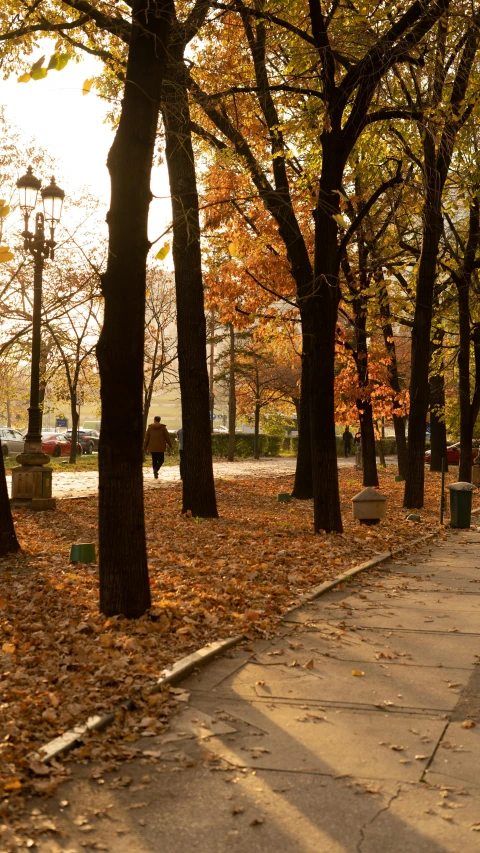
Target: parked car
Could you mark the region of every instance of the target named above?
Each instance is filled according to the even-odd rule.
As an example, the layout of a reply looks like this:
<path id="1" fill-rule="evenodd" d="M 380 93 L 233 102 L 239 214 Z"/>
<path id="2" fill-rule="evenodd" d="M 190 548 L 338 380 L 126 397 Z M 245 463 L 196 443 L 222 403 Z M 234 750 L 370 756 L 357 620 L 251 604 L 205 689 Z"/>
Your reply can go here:
<path id="1" fill-rule="evenodd" d="M 90 430 L 82 428 L 77 428 L 77 439 L 82 449 L 82 453 L 87 455 L 91 454 L 94 450 L 98 451 L 99 433 L 95 430 Z M 67 430 L 64 434 L 67 440 L 71 441 L 72 434 L 72 430 Z"/>
<path id="2" fill-rule="evenodd" d="M 24 437 L 18 430 L 8 427 L 0 427 L 0 440 L 3 456 L 6 457 L 9 455 L 18 454 L 24 451 Z"/>
<path id="3" fill-rule="evenodd" d="M 66 457 L 70 455 L 71 442 L 64 436 L 66 435 L 53 432 L 42 432 L 42 451 L 47 454 L 54 457 Z M 80 444 L 77 444 L 77 455 L 81 455 L 82 451 Z"/>
<path id="4" fill-rule="evenodd" d="M 459 465 L 460 457 L 460 441 L 447 447 L 447 463 L 450 465 Z M 474 440 L 472 450 L 472 462 L 474 461 L 480 446 L 480 440 Z M 425 463 L 430 465 L 431 451 L 428 449 L 425 453 Z"/>

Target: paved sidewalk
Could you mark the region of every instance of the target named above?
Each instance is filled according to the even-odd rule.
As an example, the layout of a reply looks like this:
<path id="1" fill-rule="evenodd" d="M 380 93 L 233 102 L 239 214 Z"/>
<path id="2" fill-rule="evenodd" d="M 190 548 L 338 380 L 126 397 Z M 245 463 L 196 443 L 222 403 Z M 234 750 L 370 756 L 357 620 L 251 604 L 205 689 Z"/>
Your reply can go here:
<path id="1" fill-rule="evenodd" d="M 258 460 L 248 459 L 237 460 L 232 463 L 226 462 L 214 462 L 213 467 L 215 479 L 234 480 L 238 478 L 272 478 L 295 474 L 296 457 L 281 457 L 279 458 L 262 458 Z M 56 498 L 65 498 L 84 497 L 98 493 L 98 471 L 90 471 L 66 472 L 56 470 L 53 474 L 53 493 Z M 157 488 L 174 483 L 180 483 L 179 469 L 177 465 L 173 466 L 166 465 L 161 469 L 159 479 L 155 481 L 151 468 L 144 468 L 144 488 Z M 338 468 L 354 467 L 355 463 L 354 456 L 348 459 L 338 458 Z M 396 457 L 386 457 L 387 464 L 396 464 Z M 9 494 L 11 490 L 11 476 L 7 473 L 7 481 Z"/>
<path id="2" fill-rule="evenodd" d="M 115 772 L 102 774 L 99 785 L 90 766 L 74 769 L 72 781 L 61 787 L 55 801 L 40 802 L 66 836 L 42 836 L 41 853 L 78 853 L 85 849 L 107 849 L 114 853 L 271 853 L 479 853 L 480 840 L 480 665 L 480 573 L 480 532 L 450 533 L 446 541 L 357 576 L 352 583 L 288 614 L 274 639 L 235 649 L 183 683 L 185 704 L 167 735 L 137 739 L 137 759 Z M 157 762 L 152 769 L 140 758 L 144 751 Z M 61 799 L 70 803 L 59 811 Z"/>

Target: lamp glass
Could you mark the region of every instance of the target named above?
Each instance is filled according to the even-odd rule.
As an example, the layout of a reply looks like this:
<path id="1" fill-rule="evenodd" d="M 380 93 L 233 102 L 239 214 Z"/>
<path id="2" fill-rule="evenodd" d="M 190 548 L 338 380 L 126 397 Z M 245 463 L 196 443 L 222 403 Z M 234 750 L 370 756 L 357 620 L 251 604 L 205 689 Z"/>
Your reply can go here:
<path id="1" fill-rule="evenodd" d="M 28 167 L 26 174 L 17 181 L 17 187 L 19 191 L 19 196 L 20 206 L 24 213 L 30 214 L 36 205 L 38 192 L 40 188 L 40 181 L 33 175 L 32 168 Z"/>
<path id="2" fill-rule="evenodd" d="M 46 222 L 53 227 L 58 223 L 61 217 L 64 197 L 64 191 L 57 186 L 53 177 L 52 178 L 50 184 L 45 188 L 41 190 L 44 209 L 44 214 Z"/>

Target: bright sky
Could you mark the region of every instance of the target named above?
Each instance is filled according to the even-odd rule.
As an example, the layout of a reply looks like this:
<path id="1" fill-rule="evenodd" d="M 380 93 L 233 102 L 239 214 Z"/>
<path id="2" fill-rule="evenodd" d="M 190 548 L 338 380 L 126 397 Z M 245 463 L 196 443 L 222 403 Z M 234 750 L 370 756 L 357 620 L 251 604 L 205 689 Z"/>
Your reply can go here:
<path id="1" fill-rule="evenodd" d="M 103 122 L 108 106 L 93 91 L 86 96 L 82 95 L 83 80 L 98 75 L 100 63 L 93 57 L 86 57 L 81 63 L 70 62 L 62 72 L 50 71 L 45 79 L 24 84 L 18 84 L 16 76 L 6 81 L 0 79 L 0 103 L 6 107 L 6 116 L 27 138 L 35 137 L 41 147 L 47 150 L 59 163 L 57 182 L 68 193 L 77 194 L 84 186 L 108 208 L 110 193 L 109 176 L 106 165 L 107 154 L 113 140 L 114 130 Z M 152 241 L 157 239 L 167 226 L 171 218 L 168 178 L 165 167 L 155 167 L 152 174 L 152 193 L 163 198 L 153 200 L 150 210 L 149 237 Z M 41 51 L 29 58 L 27 66 L 40 57 Z M 48 58 L 53 49 L 47 42 L 44 51 Z"/>

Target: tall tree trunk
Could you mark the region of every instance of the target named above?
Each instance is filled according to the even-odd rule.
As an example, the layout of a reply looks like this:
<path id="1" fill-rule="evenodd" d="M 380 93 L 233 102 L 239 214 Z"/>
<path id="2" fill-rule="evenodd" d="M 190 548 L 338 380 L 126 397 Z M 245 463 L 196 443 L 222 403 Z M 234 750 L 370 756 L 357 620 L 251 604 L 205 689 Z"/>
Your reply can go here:
<path id="1" fill-rule="evenodd" d="M 309 341 L 306 335 L 302 334 L 301 388 L 300 393 L 299 418 L 297 415 L 297 426 L 299 438 L 294 485 L 292 492 L 292 497 L 303 500 L 313 498 L 312 462 L 311 441 L 309 382 L 309 358 L 307 352 Z"/>
<path id="2" fill-rule="evenodd" d="M 210 351 L 209 358 L 209 401 L 210 423 L 210 428 L 212 435 L 214 430 L 214 405 L 215 401 L 214 386 L 214 355 L 215 351 L 214 347 L 215 325 L 215 315 L 213 309 L 210 313 L 210 320 L 209 347 Z"/>
<path id="3" fill-rule="evenodd" d="M 164 82 L 162 106 L 166 138 L 166 156 L 172 201 L 173 227 L 173 247 L 177 308 L 178 358 L 184 444 L 182 455 L 183 489 L 183 512 L 190 510 L 195 517 L 218 517 L 213 474 L 208 372 L 206 354 L 206 328 L 200 246 L 199 210 L 187 85 L 187 74 L 184 62 L 184 42 L 174 41 L 170 48 L 166 77 Z"/>
<path id="4" fill-rule="evenodd" d="M 378 487 L 379 483 L 376 462 L 376 457 L 375 434 L 371 401 L 357 400 L 357 408 L 359 413 L 362 447 L 363 473 L 363 485 L 366 486 Z"/>
<path id="5" fill-rule="evenodd" d="M 260 455 L 259 450 L 259 444 L 260 410 L 260 405 L 256 402 L 254 412 L 254 458 L 258 460 Z"/>
<path id="6" fill-rule="evenodd" d="M 9 392 L 7 388 L 6 404 L 7 422 L 7 426 L 10 428 L 12 425 L 11 410 L 11 402 Z"/>
<path id="7" fill-rule="evenodd" d="M 323 154 L 322 171 L 317 202 L 314 214 L 315 230 L 314 280 L 311 296 L 304 312 L 304 334 L 309 335 L 311 343 L 307 352 L 310 395 L 310 413 L 315 531 L 343 532 L 338 479 L 335 425 L 334 386 L 335 342 L 338 308 L 340 296 L 337 236 L 338 227 L 333 215 L 338 212 L 344 165 L 342 146 L 338 133 L 331 132 L 322 136 Z"/>
<path id="8" fill-rule="evenodd" d="M 445 391 L 444 378 L 443 374 L 435 374 L 430 377 L 430 441 L 431 445 L 430 466 L 430 470 L 438 472 L 442 470 L 442 460 L 445 460 L 446 471 L 448 469 L 447 462 L 447 452 L 446 425 L 444 420 L 445 400 Z"/>
<path id="9" fill-rule="evenodd" d="M 379 434 L 379 438 L 376 441 L 376 447 L 380 462 L 381 468 L 386 468 L 386 463 L 383 443 L 384 433 L 384 426 L 382 422 Z M 378 421 L 377 423 L 377 430 L 378 428 Z"/>
<path id="10" fill-rule="evenodd" d="M 388 366 L 388 383 L 396 395 L 400 395 L 401 389 L 395 341 L 393 331 L 392 318 L 387 288 L 381 266 L 375 277 L 381 288 L 379 297 L 380 311 L 385 347 L 390 360 Z M 407 471 L 407 444 L 406 439 L 405 416 L 396 412 L 400 407 L 397 399 L 393 404 L 393 422 L 396 441 L 398 470 L 401 477 L 405 478 Z"/>
<path id="11" fill-rule="evenodd" d="M 69 464 L 75 464 L 77 453 L 77 441 L 79 418 L 79 414 L 77 410 L 77 403 L 76 388 L 70 393 L 70 403 L 72 422 L 72 428 L 71 443 L 69 459 Z"/>
<path id="12" fill-rule="evenodd" d="M 472 200 L 470 205 L 469 228 L 468 240 L 465 251 L 462 273 L 457 279 L 459 330 L 459 349 L 458 356 L 459 378 L 460 434 L 460 456 L 459 481 L 471 482 L 472 474 L 472 461 L 473 431 L 478 411 L 480 393 L 478 387 L 477 368 L 479 364 L 478 340 L 479 336 L 479 329 L 478 324 L 474 327 L 475 379 L 475 386 L 473 398 L 471 402 L 470 371 L 470 350 L 472 337 L 470 327 L 470 285 L 480 238 L 480 206 L 478 194 Z"/>
<path id="13" fill-rule="evenodd" d="M 323 530 L 327 533 L 343 533 L 342 516 L 340 508 L 340 493 L 338 485 L 337 446 L 335 431 L 335 338 L 340 297 L 338 249 L 337 240 L 338 227 L 333 215 L 339 211 L 339 200 L 346 157 L 340 130 L 322 134 L 323 162 L 317 201 L 314 214 L 315 226 L 315 245 L 314 278 L 311 297 L 305 305 L 304 318 L 304 334 L 309 335 L 311 344 L 308 350 L 308 362 L 310 397 L 310 422 L 312 453 L 313 491 L 313 521 L 315 532 Z"/>
<path id="14" fill-rule="evenodd" d="M 442 219 L 440 210 L 441 196 L 437 180 L 432 176 L 433 187 L 428 187 L 428 193 L 423 214 L 423 223 L 424 233 L 417 280 L 415 311 L 412 330 L 410 400 L 407 473 L 404 501 L 404 506 L 408 508 L 422 508 L 424 501 L 424 468 L 425 440 L 429 395 L 430 336 L 432 319 L 434 286 L 439 242 L 442 229 Z"/>
<path id="15" fill-rule="evenodd" d="M 405 478 L 407 466 L 407 450 L 406 433 L 405 416 L 396 415 L 393 411 L 393 421 L 397 451 L 397 459 L 399 475 Z"/>
<path id="16" fill-rule="evenodd" d="M 153 395 L 153 383 L 149 383 L 147 387 L 144 386 L 143 395 L 143 402 L 142 423 L 143 435 L 145 435 L 148 425 L 149 414 Z"/>
<path id="17" fill-rule="evenodd" d="M 147 227 L 151 196 L 150 181 L 160 102 L 160 94 L 173 12 L 173 0 L 132 0 L 132 26 L 126 73 L 126 82 L 118 128 L 107 162 L 111 180 L 111 202 L 107 219 L 109 228 L 109 249 L 107 269 L 102 278 L 102 291 L 105 301 L 104 323 L 97 348 L 101 385 L 102 416 L 99 449 L 99 529 L 100 611 L 106 615 L 122 614 L 134 618 L 140 617 L 151 604 L 146 551 L 143 496 L 142 453 L 142 403 L 146 282 L 146 261 L 149 245 Z"/>
<path id="18" fill-rule="evenodd" d="M 229 322 L 229 393 L 229 430 L 228 453 L 228 461 L 234 461 L 235 451 L 236 415 L 236 388 L 235 365 L 235 332 L 233 324 Z"/>
<path id="19" fill-rule="evenodd" d="M 13 521 L 6 479 L 3 453 L 0 450 L 0 557 L 4 557 L 21 549 L 17 539 Z"/>

